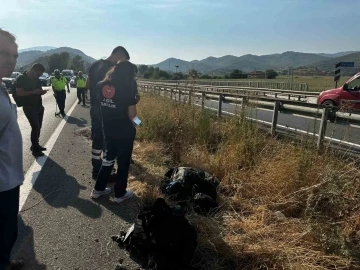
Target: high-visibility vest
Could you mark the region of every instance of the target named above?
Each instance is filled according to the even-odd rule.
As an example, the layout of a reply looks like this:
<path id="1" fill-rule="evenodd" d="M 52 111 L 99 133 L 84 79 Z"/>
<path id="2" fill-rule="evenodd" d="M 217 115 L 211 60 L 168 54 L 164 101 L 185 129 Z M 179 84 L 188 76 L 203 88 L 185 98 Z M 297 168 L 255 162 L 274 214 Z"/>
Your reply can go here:
<path id="1" fill-rule="evenodd" d="M 52 78 L 51 82 L 53 87 L 56 89 L 54 90 L 65 90 L 65 86 L 67 83 L 67 79 L 61 76 L 58 80 L 56 77 Z"/>
<path id="2" fill-rule="evenodd" d="M 86 79 L 84 77 L 80 78 L 82 77 L 77 77 L 77 87 L 80 88 L 85 88 L 86 86 Z"/>

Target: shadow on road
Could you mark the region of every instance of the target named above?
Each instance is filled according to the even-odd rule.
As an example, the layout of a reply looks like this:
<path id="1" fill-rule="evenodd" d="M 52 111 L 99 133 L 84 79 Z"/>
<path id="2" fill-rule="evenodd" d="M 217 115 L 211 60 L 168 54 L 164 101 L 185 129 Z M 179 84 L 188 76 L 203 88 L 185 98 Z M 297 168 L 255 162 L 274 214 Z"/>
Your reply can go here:
<path id="1" fill-rule="evenodd" d="M 13 250 L 13 257 L 17 259 L 23 259 L 25 264 L 25 269 L 34 270 L 43 270 L 48 268 L 45 265 L 41 264 L 37 261 L 35 252 L 34 233 L 32 227 L 25 225 L 24 221 L 19 214 L 18 225 L 19 231 L 19 235 L 15 246 Z"/>
<path id="2" fill-rule="evenodd" d="M 102 212 L 101 208 L 90 200 L 81 198 L 79 196 L 81 190 L 86 190 L 86 187 L 78 183 L 77 179 L 67 174 L 66 170 L 49 157 L 40 174 L 38 179 L 34 186 L 34 190 L 41 194 L 46 203 L 55 208 L 66 208 L 71 207 L 75 208 L 85 215 L 91 218 L 96 219 L 101 217 Z"/>
<path id="3" fill-rule="evenodd" d="M 78 119 L 71 116 L 68 116 L 67 123 L 71 124 L 76 125 L 79 127 L 86 127 L 87 123 L 88 123 L 87 120 L 86 120 L 82 118 Z"/>

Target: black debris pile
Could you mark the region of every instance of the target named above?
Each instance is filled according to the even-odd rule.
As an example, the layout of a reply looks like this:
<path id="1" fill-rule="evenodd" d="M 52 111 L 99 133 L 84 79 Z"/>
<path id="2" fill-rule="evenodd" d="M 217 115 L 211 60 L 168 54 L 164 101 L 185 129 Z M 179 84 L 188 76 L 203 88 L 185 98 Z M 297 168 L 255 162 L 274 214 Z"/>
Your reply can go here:
<path id="1" fill-rule="evenodd" d="M 154 203 L 152 207 L 146 207 L 139 213 L 135 222 L 127 232 L 123 232 L 118 236 L 113 236 L 112 239 L 119 243 L 120 247 L 125 249 L 130 253 L 130 257 L 135 261 L 140 264 L 146 269 L 169 270 L 193 270 L 198 269 L 191 267 L 197 245 L 197 234 L 195 229 L 188 221 L 185 217 L 185 208 L 179 204 L 174 207 L 170 207 L 163 198 L 158 198 Z"/>
<path id="2" fill-rule="evenodd" d="M 189 167 L 175 167 L 177 168 L 172 168 L 165 174 L 165 178 L 162 182 L 161 189 L 163 193 L 175 201 L 190 200 L 196 212 L 203 214 L 207 214 L 215 212 L 218 208 L 217 197 L 217 190 L 220 183 L 217 178 L 202 170 Z"/>

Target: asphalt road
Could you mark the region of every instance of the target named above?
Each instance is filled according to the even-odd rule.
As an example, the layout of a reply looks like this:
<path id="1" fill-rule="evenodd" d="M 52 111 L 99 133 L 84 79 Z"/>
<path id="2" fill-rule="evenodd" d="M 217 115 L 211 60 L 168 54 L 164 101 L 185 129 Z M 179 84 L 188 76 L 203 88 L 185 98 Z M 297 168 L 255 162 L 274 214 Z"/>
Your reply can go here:
<path id="1" fill-rule="evenodd" d="M 113 203 L 112 198 L 113 194 L 94 200 L 89 197 L 95 182 L 91 179 L 91 141 L 75 132 L 90 125 L 89 107 L 77 106 L 66 119 L 54 118 L 55 103 L 50 95 L 44 98 L 44 104 L 47 110 L 41 141 L 45 144 L 51 135 L 50 142 L 54 139 L 52 135 L 58 126 L 65 125 L 59 133 L 47 158 L 21 210 L 19 218 L 19 237 L 13 252 L 13 258 L 24 259 L 26 265 L 25 270 L 61 269 L 66 270 L 74 269 L 83 270 L 113 270 L 119 259 L 123 259 L 126 269 L 136 269 L 140 268 L 110 239 L 110 235 L 117 235 L 120 230 L 126 230 L 134 220 L 138 212 L 138 207 L 141 202 L 138 196 L 121 204 Z M 74 90 L 67 100 L 67 108 L 71 107 L 76 101 Z M 34 160 L 25 148 L 26 164 Z M 21 128 L 28 125 L 24 118 L 19 115 Z M 24 184 L 21 188 L 21 193 L 20 197 L 24 197 L 23 191 L 28 187 Z M 28 174 L 35 175 L 34 167 L 30 167 Z M 23 129 L 23 135 L 29 133 Z M 28 140 L 24 135 L 24 142 Z"/>
<path id="2" fill-rule="evenodd" d="M 279 113 L 278 118 L 278 125 L 289 127 L 294 129 L 317 134 L 319 131 L 320 123 L 320 119 L 315 117 L 293 114 Z M 325 136 L 336 139 L 349 142 L 360 145 L 360 125 L 351 124 L 345 121 L 339 121 L 335 123 L 328 122 Z M 248 110 L 248 116 L 252 118 L 271 123 L 273 114 L 272 110 L 256 108 L 252 108 Z M 228 104 L 224 103 L 222 107 L 224 111 L 234 113 L 240 109 L 239 105 L 233 104 Z M 215 109 L 218 105 L 218 102 L 208 100 L 204 105 Z"/>
<path id="3" fill-rule="evenodd" d="M 55 114 L 56 104 L 51 87 L 42 87 L 50 91 L 42 97 L 43 101 L 43 105 L 45 109 L 42 129 L 40 139 L 40 144 L 44 146 L 48 140 L 62 120 L 62 117 L 55 117 L 54 112 Z M 23 141 L 24 168 L 24 173 L 26 173 L 35 159 L 32 155 L 30 151 L 31 143 L 30 139 L 31 129 L 30 125 L 24 113 L 22 108 L 18 108 L 18 122 L 21 130 Z M 67 94 L 65 112 L 72 106 L 77 99 L 76 94 L 76 89 L 72 88 L 70 90 L 70 94 Z"/>

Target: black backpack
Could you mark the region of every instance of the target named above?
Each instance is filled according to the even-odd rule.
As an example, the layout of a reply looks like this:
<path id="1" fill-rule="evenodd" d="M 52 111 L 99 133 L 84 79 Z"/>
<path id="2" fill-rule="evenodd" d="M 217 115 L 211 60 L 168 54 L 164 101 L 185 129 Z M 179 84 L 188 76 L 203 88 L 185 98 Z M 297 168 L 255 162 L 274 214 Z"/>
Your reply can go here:
<path id="1" fill-rule="evenodd" d="M 195 229 L 188 221 L 185 217 L 185 211 L 183 207 L 179 205 L 172 208 L 162 198 L 158 198 L 155 202 L 152 207 L 144 208 L 139 214 L 135 222 L 127 232 L 123 232 L 120 236 L 113 237 L 113 240 L 118 242 L 121 247 L 126 249 L 130 253 L 130 257 L 142 265 L 147 269 L 152 269 L 155 265 L 157 270 L 169 270 L 198 269 L 191 266 L 194 255 L 197 245 L 197 234 Z"/>
<path id="2" fill-rule="evenodd" d="M 17 94 L 16 90 L 17 86 L 17 79 L 15 79 L 11 86 L 11 93 L 15 102 L 17 106 L 18 107 L 22 107 L 24 104 L 23 97 L 19 97 Z"/>

